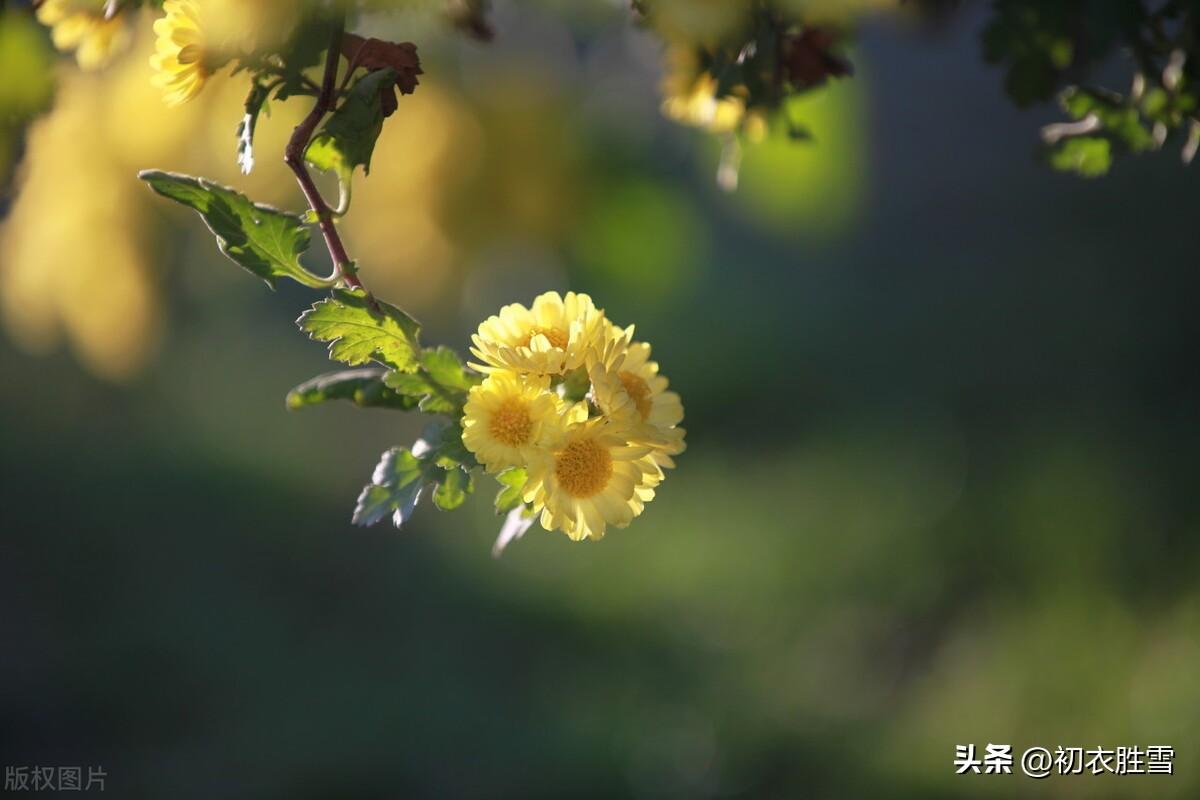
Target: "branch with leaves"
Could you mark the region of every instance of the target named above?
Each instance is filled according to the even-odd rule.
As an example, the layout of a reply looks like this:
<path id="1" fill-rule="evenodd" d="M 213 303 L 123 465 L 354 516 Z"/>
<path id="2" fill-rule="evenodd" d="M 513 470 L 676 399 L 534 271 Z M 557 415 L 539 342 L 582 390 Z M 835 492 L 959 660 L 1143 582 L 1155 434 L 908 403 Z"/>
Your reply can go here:
<path id="1" fill-rule="evenodd" d="M 536 521 L 577 541 L 602 538 L 610 527 L 625 527 L 644 510 L 684 446 L 683 407 L 650 357 L 650 345 L 634 340 L 634 329 L 617 327 L 585 294 L 546 292 L 527 307 L 514 303 L 480 325 L 471 353 L 479 360 L 469 366 L 451 348 L 422 346 L 419 323 L 400 308 L 377 299 L 364 287 L 336 225 L 349 210 L 357 170 L 368 176 L 374 147 L 387 119 L 399 109 L 398 95 L 412 94 L 422 71 L 415 46 L 348 34 L 341 11 L 307 19 L 294 36 L 325 41 L 320 84 L 304 75 L 311 50 L 300 43 L 242 61 L 236 66 L 249 72 L 251 87 L 239 133 L 239 162 L 252 169 L 255 122 L 268 102 L 312 96 L 314 105 L 293 132 L 283 155 L 309 207 L 299 215 L 254 202 L 235 190 L 202 178 L 155 170 L 139 173 L 152 190 L 199 213 L 225 256 L 273 287 L 280 278 L 332 293 L 302 314 L 296 324 L 313 340 L 328 344 L 329 356 L 349 368 L 308 380 L 288 394 L 288 408 L 297 409 L 343 399 L 356 405 L 425 414 L 432 418 L 421 438 L 410 447 L 388 448 L 358 499 L 352 521 L 367 526 L 389 517 L 397 527 L 407 522 L 425 497 L 441 510 L 456 510 L 474 490 L 477 472 L 498 477 L 497 512 L 508 515 L 495 549 L 497 553 Z M 171 101 L 193 94 L 212 66 L 202 50 L 190 51 L 206 18 L 191 0 L 168 0 L 157 28 L 160 39 L 155 65 Z M 321 232 L 334 269 L 327 277 L 313 273 L 300 260 L 310 247 L 312 225 Z M 314 181 L 309 168 L 332 172 L 340 183 L 340 203 L 331 208 Z"/>
<path id="2" fill-rule="evenodd" d="M 359 499 L 353 520 L 368 525 L 386 517 L 403 524 L 423 497 L 447 511 L 464 503 L 481 471 L 498 477 L 497 511 L 509 515 L 498 545 L 516 538 L 535 521 L 577 540 L 598 538 L 640 516 L 684 448 L 683 406 L 632 327 L 617 327 L 585 294 L 546 292 L 527 305 L 511 304 L 483 322 L 472 340 L 471 361 L 445 347 L 425 347 L 413 317 L 369 292 L 338 228 L 352 210 L 354 181 L 368 178 L 377 140 L 423 73 L 416 45 L 350 33 L 362 13 L 387 7 L 386 0 L 293 1 L 273 0 L 38 0 L 35 14 L 85 69 L 98 69 L 129 40 L 130 17 L 141 8 L 155 14 L 151 79 L 171 107 L 187 103 L 220 71 L 246 77 L 248 88 L 237 132 L 237 162 L 247 174 L 255 166 L 258 119 L 274 104 L 301 101 L 310 104 L 282 153 L 307 206 L 300 214 L 275 208 L 203 177 L 151 169 L 139 175 L 152 190 L 200 215 L 225 256 L 272 287 L 282 278 L 330 294 L 299 316 L 300 330 L 324 344 L 342 368 L 299 385 L 287 396 L 290 409 L 336 400 L 431 416 L 431 425 L 412 447 L 388 449 Z M 1086 175 L 1103 174 L 1117 152 L 1143 153 L 1179 141 L 1185 162 L 1200 148 L 1199 11 L 1194 0 L 1121 3 L 1120 13 L 1094 14 L 1088 0 L 1052 4 L 1023 0 L 998 0 L 983 42 L 987 59 L 1007 66 L 1006 87 L 1019 105 L 1059 96 L 1070 120 L 1046 127 L 1043 136 L 1052 165 Z M 721 5 L 721 26 L 697 34 L 684 18 L 690 5 L 656 0 L 632 2 L 632 17 L 663 38 L 666 64 L 663 110 L 667 117 L 716 135 L 725 142 L 718 182 L 733 189 L 742 149 L 775 131 L 798 141 L 811 137 L 803 119 L 792 116 L 792 100 L 854 74 L 846 50 L 855 4 L 829 12 L 782 0 L 749 0 Z M 1135 69 L 1130 92 L 1122 94 L 1088 85 L 1087 69 L 1118 47 L 1128 51 Z M 484 0 L 446 0 L 446 14 L 455 28 L 481 41 L 494 36 Z M 331 272 L 321 275 L 304 264 L 315 228 L 329 253 Z M 917 0 L 900 6 L 918 13 L 943 16 L 952 2 Z M 333 175 L 339 188 L 336 204 L 321 194 L 313 170 Z"/>

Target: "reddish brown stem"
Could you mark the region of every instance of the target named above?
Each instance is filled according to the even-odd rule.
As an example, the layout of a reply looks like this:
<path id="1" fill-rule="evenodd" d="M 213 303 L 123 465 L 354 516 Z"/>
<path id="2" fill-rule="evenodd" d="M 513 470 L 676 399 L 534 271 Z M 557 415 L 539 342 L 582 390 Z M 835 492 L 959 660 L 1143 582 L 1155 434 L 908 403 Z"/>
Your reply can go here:
<path id="1" fill-rule="evenodd" d="M 325 242 L 338 274 L 349 287 L 363 289 L 334 223 L 332 211 L 322 196 L 304 162 L 304 156 L 317 126 L 328 112 L 332 110 L 336 97 L 336 83 L 344 29 L 344 17 L 339 16 L 335 22 L 326 61 L 322 85 L 314 107 L 294 130 L 285 151 L 285 161 L 295 175 L 309 205 L 316 217 Z"/>

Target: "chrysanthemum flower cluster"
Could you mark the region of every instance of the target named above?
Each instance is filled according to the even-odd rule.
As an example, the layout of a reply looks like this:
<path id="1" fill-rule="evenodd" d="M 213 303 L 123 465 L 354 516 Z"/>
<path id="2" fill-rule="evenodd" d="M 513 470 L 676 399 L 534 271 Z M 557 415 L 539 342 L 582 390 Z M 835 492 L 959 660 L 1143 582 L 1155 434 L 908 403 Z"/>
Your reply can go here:
<path id="1" fill-rule="evenodd" d="M 576 541 L 602 538 L 609 524 L 622 529 L 640 514 L 684 447 L 683 404 L 650 356 L 650 344 L 634 341 L 634 327 L 616 327 L 586 294 L 548 292 L 537 297 L 530 308 L 513 303 L 479 325 L 471 350 L 478 362 L 470 365 L 487 377 L 471 389 L 464 409 L 463 442 L 488 472 L 496 474 L 523 469 L 524 482 L 520 490 L 526 519 L 538 518 L 545 530 L 560 530 Z"/>

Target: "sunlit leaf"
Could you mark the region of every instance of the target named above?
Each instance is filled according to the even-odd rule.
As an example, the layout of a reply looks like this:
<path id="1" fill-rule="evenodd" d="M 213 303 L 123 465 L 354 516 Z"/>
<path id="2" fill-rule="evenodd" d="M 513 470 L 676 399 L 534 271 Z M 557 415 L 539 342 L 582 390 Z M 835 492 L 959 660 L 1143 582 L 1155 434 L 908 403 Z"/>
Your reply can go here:
<path id="1" fill-rule="evenodd" d="M 445 471 L 445 476 L 437 485 L 432 495 L 434 503 L 440 510 L 453 510 L 462 505 L 468 495 L 473 489 L 473 478 L 469 473 L 460 467 L 453 467 Z"/>
<path id="2" fill-rule="evenodd" d="M 523 468 L 513 468 L 502 472 L 495 477 L 502 487 L 496 496 L 494 502 L 497 513 L 501 514 L 506 513 L 522 505 L 522 493 L 527 481 L 527 471 Z"/>
<path id="3" fill-rule="evenodd" d="M 307 161 L 318 169 L 335 172 L 344 185 L 349 183 L 355 168 L 361 165 L 365 174 L 369 174 L 371 158 L 388 110 L 386 97 L 391 97 L 391 108 L 394 108 L 394 89 L 397 79 L 397 71 L 387 68 L 374 71 L 359 79 L 340 106 L 309 145 L 305 155 Z"/>
<path id="4" fill-rule="evenodd" d="M 419 324 L 398 308 L 382 302 L 372 302 L 366 293 L 358 290 L 336 290 L 332 297 L 318 302 L 297 320 L 298 327 L 313 339 L 329 343 L 330 357 L 353 366 L 379 361 L 401 372 L 411 372 L 417 368 Z"/>
<path id="5" fill-rule="evenodd" d="M 254 203 L 244 195 L 234 190 L 201 178 L 152 170 L 140 172 L 138 176 L 159 194 L 197 211 L 216 238 L 221 252 L 273 288 L 277 277 L 287 277 L 307 286 L 321 289 L 330 283 L 309 273 L 300 262 L 299 256 L 309 248 L 310 232 L 301 217 L 264 205 Z"/>

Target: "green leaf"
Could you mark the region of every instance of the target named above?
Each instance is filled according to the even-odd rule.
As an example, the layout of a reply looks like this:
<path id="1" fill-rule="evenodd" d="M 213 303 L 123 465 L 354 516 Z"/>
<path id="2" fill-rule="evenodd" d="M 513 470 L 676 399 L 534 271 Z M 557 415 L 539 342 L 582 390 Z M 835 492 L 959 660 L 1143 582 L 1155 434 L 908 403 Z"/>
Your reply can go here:
<path id="1" fill-rule="evenodd" d="M 355 168 L 361 165 L 365 174 L 369 174 L 371 157 L 385 118 L 384 96 L 387 92 L 393 100 L 397 74 L 393 69 L 387 68 L 368 73 L 358 80 L 345 99 L 310 144 L 305 154 L 305 159 L 317 169 L 335 172 L 344 185 L 349 185 Z"/>
<path id="2" fill-rule="evenodd" d="M 297 326 L 315 340 L 328 342 L 331 358 L 355 366 L 377 360 L 401 372 L 410 372 L 417 369 L 419 348 L 418 339 L 420 325 L 397 307 L 373 300 L 362 290 L 335 290 L 332 297 L 318 302 L 297 320 Z"/>
<path id="3" fill-rule="evenodd" d="M 457 415 L 466 401 L 467 391 L 478 381 L 464 367 L 458 355 L 451 348 L 439 347 L 422 351 L 418 369 L 411 373 L 392 373 L 384 379 L 388 387 L 418 403 L 421 412 Z"/>
<path id="4" fill-rule="evenodd" d="M 140 172 L 139 176 L 157 193 L 197 211 L 217 239 L 220 252 L 274 288 L 276 277 L 287 277 L 312 288 L 327 288 L 333 281 L 315 276 L 302 266 L 298 257 L 309 248 L 310 232 L 300 217 L 265 205 L 256 204 L 240 193 L 202 178 L 151 170 Z"/>
<path id="5" fill-rule="evenodd" d="M 1074 172 L 1085 177 L 1098 177 L 1107 173 L 1112 163 L 1112 144 L 1107 138 L 1086 136 L 1065 139 L 1051 150 L 1049 156 L 1050 164 L 1057 170 Z"/>
<path id="6" fill-rule="evenodd" d="M 468 495 L 473 489 L 473 477 L 466 471 L 460 467 L 454 467 L 446 471 L 445 477 L 436 487 L 433 494 L 433 501 L 440 510 L 453 510 L 462 505 Z"/>
<path id="7" fill-rule="evenodd" d="M 286 400 L 288 409 L 298 409 L 335 400 L 347 400 L 362 408 L 373 407 L 410 410 L 417 406 L 416 400 L 396 392 L 385 385 L 384 378 L 391 372 L 381 367 L 340 371 L 319 376 L 300 385 L 289 392 Z"/>
<path id="8" fill-rule="evenodd" d="M 502 488 L 495 498 L 495 509 L 498 514 L 504 514 L 509 512 L 523 504 L 522 494 L 527 480 L 527 471 L 523 468 L 510 468 L 497 476 L 497 481 L 501 484 Z"/>
<path id="9" fill-rule="evenodd" d="M 372 482 L 363 489 L 355 508 L 353 522 L 360 525 L 371 525 L 390 515 L 398 528 L 409 519 L 426 490 L 432 487 L 432 498 L 435 506 L 442 510 L 451 510 L 460 507 L 475 486 L 470 471 L 471 460 L 460 460 L 461 446 L 461 427 L 454 425 L 432 426 L 411 448 L 393 448 L 384 453 L 372 476 Z"/>
<path id="10" fill-rule="evenodd" d="M 1154 138 L 1143 122 L 1139 111 L 1126 103 L 1123 97 L 1114 93 L 1088 90 L 1076 87 L 1064 91 L 1061 100 L 1064 110 L 1075 119 L 1079 120 L 1091 115 L 1098 119 L 1105 132 L 1119 144 L 1129 151 L 1135 153 L 1142 152 L 1155 146 Z"/>
<path id="11" fill-rule="evenodd" d="M 390 515 L 395 526 L 399 527 L 410 518 L 428 481 L 425 479 L 427 466 L 407 448 L 392 448 L 384 453 L 372 476 L 372 483 L 365 487 L 359 497 L 351 521 L 357 525 L 370 526 Z"/>

